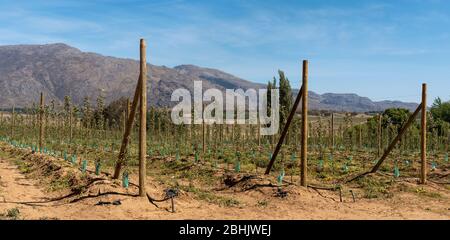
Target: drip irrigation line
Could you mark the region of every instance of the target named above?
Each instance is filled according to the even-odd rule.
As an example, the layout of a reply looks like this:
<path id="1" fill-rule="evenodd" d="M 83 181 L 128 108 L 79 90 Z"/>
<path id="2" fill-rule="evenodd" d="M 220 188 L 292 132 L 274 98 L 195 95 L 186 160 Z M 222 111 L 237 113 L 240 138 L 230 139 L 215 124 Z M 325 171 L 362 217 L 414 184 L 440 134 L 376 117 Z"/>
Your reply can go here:
<path id="1" fill-rule="evenodd" d="M 111 191 L 107 192 L 99 193 L 95 195 L 91 195 L 83 196 L 72 200 L 68 203 L 75 203 L 86 199 L 100 197 L 100 196 L 111 195 L 119 195 L 124 196 L 137 197 L 140 195 L 134 194 L 130 194 L 126 193 L 114 192 Z"/>
<path id="2" fill-rule="evenodd" d="M 339 202 L 337 200 L 331 197 L 326 196 L 322 194 L 319 190 L 320 189 L 313 188 L 313 190 L 317 192 L 319 195 L 320 196 L 324 198 L 330 199 L 335 202 Z"/>
<path id="3" fill-rule="evenodd" d="M 154 203 L 156 202 L 164 202 L 171 199 L 171 197 L 166 196 L 165 198 L 161 199 L 155 199 L 150 196 L 148 192 L 147 194 L 146 194 L 149 201 L 151 203 L 157 207 L 158 208 L 160 207 Z"/>

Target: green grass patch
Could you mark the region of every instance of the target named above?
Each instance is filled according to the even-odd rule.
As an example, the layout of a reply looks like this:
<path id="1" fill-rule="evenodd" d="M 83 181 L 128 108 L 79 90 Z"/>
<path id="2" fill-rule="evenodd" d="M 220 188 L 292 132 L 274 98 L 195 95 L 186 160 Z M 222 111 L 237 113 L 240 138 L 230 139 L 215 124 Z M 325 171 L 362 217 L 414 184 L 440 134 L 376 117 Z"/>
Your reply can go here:
<path id="1" fill-rule="evenodd" d="M 389 187 L 392 185 L 392 181 L 384 181 L 368 176 L 369 177 L 360 178 L 357 182 L 360 188 L 362 188 L 364 192 L 364 197 L 367 198 L 371 199 L 376 198 L 389 198 L 393 196 L 393 194 L 389 191 Z"/>
<path id="2" fill-rule="evenodd" d="M 3 220 L 19 220 L 20 218 L 20 212 L 18 208 L 10 208 L 12 209 L 8 209 L 5 213 L 1 213 L 0 215 L 0 219 Z"/>
<path id="3" fill-rule="evenodd" d="M 184 191 L 192 193 L 197 200 L 202 200 L 211 203 L 217 204 L 221 206 L 230 207 L 237 206 L 241 203 L 240 202 L 232 198 L 220 196 L 218 196 L 211 192 L 204 190 L 203 190 L 192 185 L 188 185 L 190 186 L 180 186 L 180 188 Z"/>

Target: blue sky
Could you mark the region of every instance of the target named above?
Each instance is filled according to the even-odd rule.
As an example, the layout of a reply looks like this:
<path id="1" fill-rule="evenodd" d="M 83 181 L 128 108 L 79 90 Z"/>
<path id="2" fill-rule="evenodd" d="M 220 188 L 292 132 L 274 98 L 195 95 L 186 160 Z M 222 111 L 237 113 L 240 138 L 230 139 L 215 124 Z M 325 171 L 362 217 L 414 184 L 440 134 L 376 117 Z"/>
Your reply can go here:
<path id="1" fill-rule="evenodd" d="M 266 82 L 276 75 L 278 69 L 284 70 L 294 87 L 298 87 L 301 73 L 301 59 L 310 60 L 310 90 L 318 92 L 355 93 L 376 100 L 398 100 L 419 102 L 421 82 L 428 82 L 430 102 L 437 96 L 450 100 L 450 1 L 441 0 L 412 0 L 378 1 L 363 0 L 293 1 L 250 0 L 242 1 L 185 1 L 181 0 L 151 1 L 0 1 L 0 45 L 19 44 L 38 44 L 63 42 L 85 51 L 97 52 L 105 55 L 138 59 L 138 39 L 144 37 L 148 43 L 148 59 L 150 63 L 171 67 L 182 64 L 192 64 L 220 69 L 251 81 Z"/>

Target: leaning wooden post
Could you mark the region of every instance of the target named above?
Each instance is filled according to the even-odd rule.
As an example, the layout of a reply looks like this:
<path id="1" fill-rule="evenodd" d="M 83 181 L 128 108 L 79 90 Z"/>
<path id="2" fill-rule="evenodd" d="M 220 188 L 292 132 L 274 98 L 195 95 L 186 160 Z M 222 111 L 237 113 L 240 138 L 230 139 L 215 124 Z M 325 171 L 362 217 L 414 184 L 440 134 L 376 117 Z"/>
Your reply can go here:
<path id="1" fill-rule="evenodd" d="M 147 102 L 147 89 L 146 78 L 147 74 L 146 59 L 146 44 L 144 39 L 140 39 L 140 73 L 141 91 L 140 96 L 141 94 L 140 101 L 140 124 L 139 147 L 139 194 L 141 197 L 146 196 L 145 186 L 146 166 L 146 156 L 147 148 L 146 144 L 147 142 L 146 132 Z"/>
<path id="2" fill-rule="evenodd" d="M 44 136 L 44 125 L 43 121 L 44 115 L 44 97 L 43 92 L 41 92 L 40 99 L 40 107 L 39 124 L 39 150 L 42 150 L 43 146 Z"/>
<path id="3" fill-rule="evenodd" d="M 375 173 L 387 157 L 392 150 L 393 150 L 395 146 L 416 118 L 418 115 L 422 107 L 422 104 L 421 104 L 409 118 L 405 124 L 404 124 L 399 133 L 389 145 L 382 156 L 377 163 L 372 169 L 370 172 L 371 173 Z"/>
<path id="4" fill-rule="evenodd" d="M 426 167 L 427 161 L 426 150 L 427 138 L 426 134 L 427 132 L 426 109 L 427 99 L 427 86 L 424 82 L 422 85 L 422 94 L 421 115 L 421 180 L 421 184 L 426 184 L 427 178 L 427 165 Z"/>
<path id="5" fill-rule="evenodd" d="M 278 141 L 278 143 L 272 155 L 272 157 L 266 169 L 265 174 L 269 174 L 272 167 L 280 150 L 289 129 L 289 127 L 293 119 L 301 99 L 302 99 L 303 93 L 303 86 L 302 86 L 298 93 L 295 101 L 291 111 L 288 117 L 282 132 Z"/>
<path id="6" fill-rule="evenodd" d="M 137 105 L 139 101 L 140 97 L 141 85 L 141 80 L 140 82 L 141 77 L 139 77 L 139 79 L 138 83 L 136 87 L 134 96 L 130 112 L 128 116 L 128 120 L 125 122 L 127 123 L 126 127 L 122 141 L 120 150 L 116 164 L 113 179 L 118 179 L 120 174 L 120 172 L 126 153 L 127 147 L 129 140 L 137 108 Z"/>
<path id="7" fill-rule="evenodd" d="M 301 186 L 307 187 L 307 149 L 308 127 L 308 84 L 307 86 L 308 80 L 308 61 L 304 59 L 303 64 L 303 70 L 302 87 L 303 91 L 302 108 L 302 128 L 301 151 L 301 177 L 300 175 L 301 181 Z"/>

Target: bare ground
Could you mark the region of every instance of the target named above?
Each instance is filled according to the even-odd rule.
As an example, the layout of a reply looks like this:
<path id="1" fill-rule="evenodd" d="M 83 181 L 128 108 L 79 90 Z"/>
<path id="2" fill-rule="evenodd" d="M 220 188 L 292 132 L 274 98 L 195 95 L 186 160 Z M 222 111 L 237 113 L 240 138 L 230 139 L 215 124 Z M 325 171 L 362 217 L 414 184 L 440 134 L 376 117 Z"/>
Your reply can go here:
<path id="1" fill-rule="evenodd" d="M 16 208 L 20 211 L 18 219 L 446 219 L 450 219 L 450 195 L 447 187 L 431 183 L 424 187 L 408 182 L 402 184 L 412 189 L 421 189 L 421 192 L 428 192 L 439 191 L 438 195 L 426 195 L 411 191 L 399 191 L 389 198 L 366 199 L 357 195 L 354 203 L 347 189 L 343 195 L 343 202 L 339 202 L 339 194 L 335 191 L 308 189 L 291 185 L 284 188 L 289 196 L 282 198 L 276 196 L 277 188 L 267 187 L 261 187 L 246 191 L 240 185 L 216 191 L 217 195 L 227 199 L 233 199 L 240 204 L 218 204 L 199 199 L 190 192 L 182 192 L 175 200 L 176 213 L 170 213 L 170 201 L 150 203 L 146 197 L 136 197 L 138 190 L 133 184 L 128 190 L 120 187 L 120 183 L 109 180 L 105 177 L 92 184 L 78 194 L 54 201 L 50 200 L 66 195 L 71 192 L 66 190 L 48 192 L 48 182 L 42 181 L 43 175 L 23 174 L 13 159 L 4 158 L 0 160 L 0 214 L 8 220 L 7 211 Z M 151 177 L 147 176 L 147 190 L 150 196 L 156 199 L 163 198 L 164 187 Z M 101 201 L 110 202 L 120 200 L 121 205 L 95 205 Z M 84 181 L 78 178 L 77 183 Z M 137 181 L 131 178 L 132 183 Z M 53 181 L 58 178 L 53 177 Z"/>

